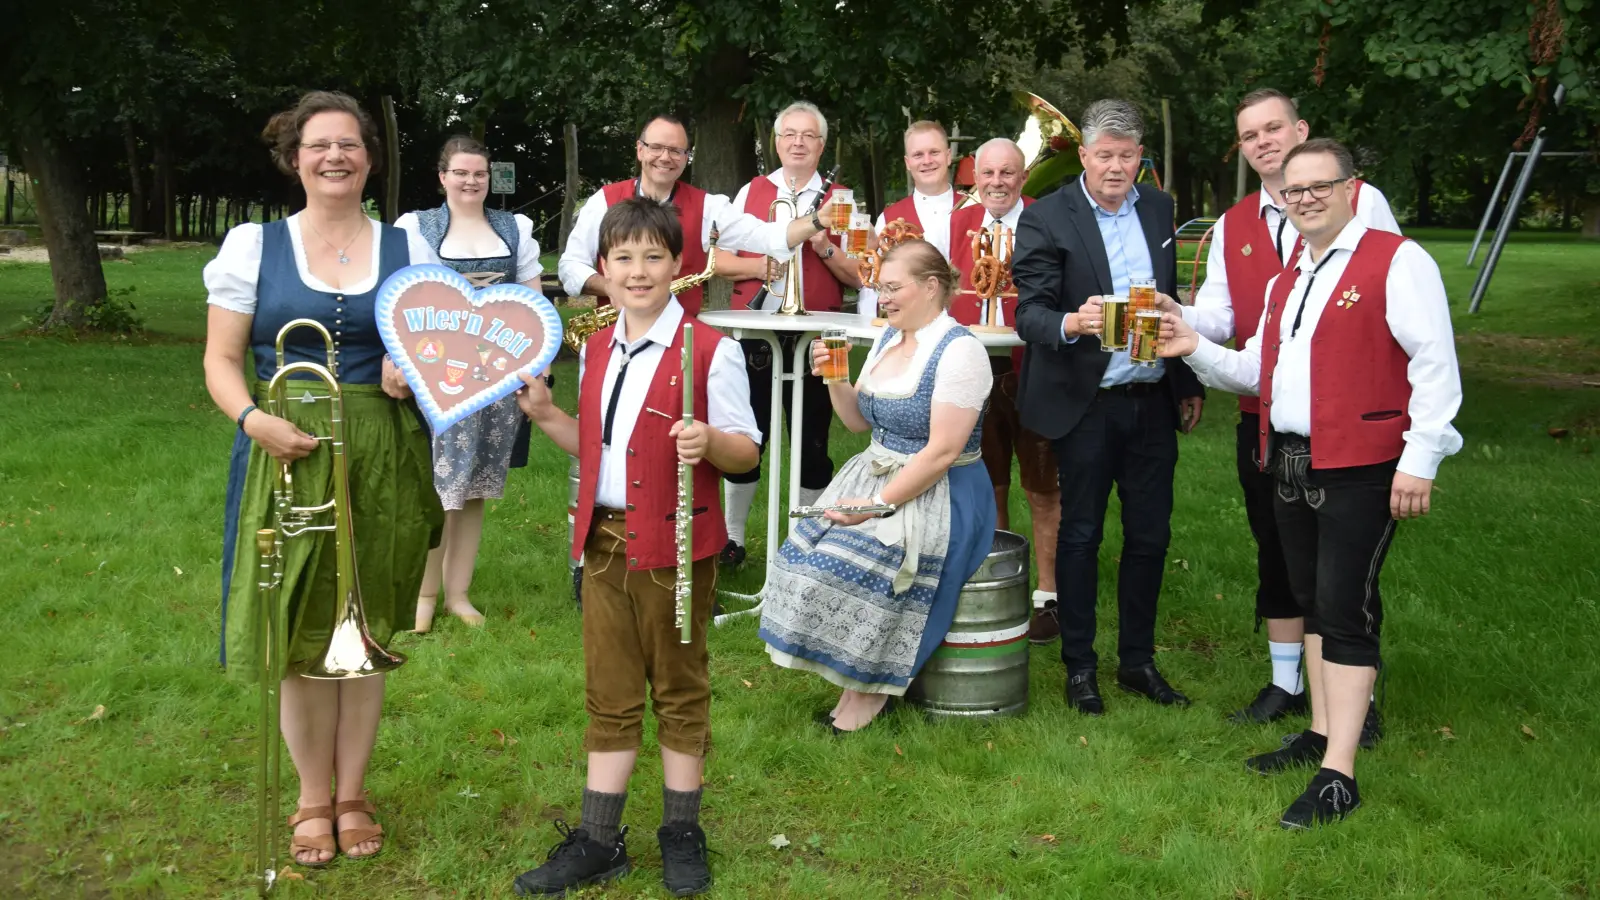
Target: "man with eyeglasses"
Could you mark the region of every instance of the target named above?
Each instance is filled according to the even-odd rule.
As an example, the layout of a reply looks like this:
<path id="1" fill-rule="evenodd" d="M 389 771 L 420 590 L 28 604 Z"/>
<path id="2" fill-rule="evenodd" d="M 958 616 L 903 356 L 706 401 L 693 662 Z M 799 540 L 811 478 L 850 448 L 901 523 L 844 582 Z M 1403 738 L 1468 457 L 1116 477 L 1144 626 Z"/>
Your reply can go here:
<path id="1" fill-rule="evenodd" d="M 1165 311 L 1182 314 L 1189 324 L 1214 343 L 1231 339 L 1241 348 L 1254 333 L 1263 308 L 1266 283 L 1298 260 L 1303 242 L 1283 204 L 1284 160 L 1290 151 L 1308 138 L 1309 125 L 1300 118 L 1292 100 L 1277 90 L 1266 88 L 1247 93 L 1235 111 L 1240 152 L 1262 180 L 1262 188 L 1227 211 L 1213 228 L 1205 279 L 1190 307 L 1167 306 Z M 1289 584 L 1273 516 L 1273 483 L 1258 467 L 1254 449 L 1260 424 L 1259 400 L 1253 396 L 1241 396 L 1235 462 L 1250 529 L 1257 545 L 1256 625 L 1267 622 L 1271 678 L 1251 703 L 1228 716 L 1238 725 L 1272 722 L 1291 714 L 1304 714 L 1308 706 L 1301 675 L 1304 623 Z M 1350 191 L 1356 216 L 1369 228 L 1399 233 L 1400 229 L 1383 194 L 1374 186 L 1353 178 Z M 1381 723 L 1374 705 L 1362 734 L 1362 746 L 1373 747 L 1381 733 Z"/>
<path id="2" fill-rule="evenodd" d="M 570 295 L 591 294 L 602 305 L 610 302 L 603 277 L 599 273 L 599 229 L 606 209 L 626 198 L 640 194 L 674 206 L 686 235 L 679 274 L 690 274 L 704 270 L 713 225 L 719 230 L 718 245 L 756 252 L 787 260 L 795 247 L 824 229 L 807 217 L 790 223 L 767 223 L 765 216 L 746 216 L 723 195 L 709 193 L 679 180 L 693 156 L 684 123 L 669 115 L 657 115 L 646 124 L 635 144 L 640 173 L 636 178 L 607 184 L 584 202 L 557 266 L 563 288 Z M 699 313 L 703 299 L 703 287 L 695 286 L 677 298 L 691 316 Z"/>
<path id="3" fill-rule="evenodd" d="M 1268 281 L 1259 325 L 1240 350 L 1227 350 L 1169 312 L 1164 318 L 1161 356 L 1185 358 L 1204 383 L 1241 394 L 1259 394 L 1263 418 L 1255 435 L 1258 457 L 1274 482 L 1274 517 L 1290 585 L 1304 617 L 1312 724 L 1273 751 L 1246 759 L 1247 770 L 1267 776 L 1297 766 L 1319 766 L 1302 795 L 1282 815 L 1281 826 L 1297 830 L 1341 820 L 1361 804 L 1353 767 L 1380 660 L 1379 633 L 1384 618 L 1378 578 L 1398 521 L 1428 514 L 1433 480 L 1442 459 L 1459 451 L 1463 440 L 1451 424 L 1462 398 L 1449 309 L 1438 266 L 1419 245 L 1394 233 L 1370 228 L 1355 216 L 1352 154 L 1335 140 L 1313 138 L 1285 153 L 1280 194 L 1305 246 L 1290 269 Z"/>
<path id="4" fill-rule="evenodd" d="M 773 123 L 780 168 L 765 176 L 757 176 L 735 196 L 734 207 L 765 220 L 773 201 L 797 191 L 796 206 L 801 219 L 817 200 L 824 184 L 817 169 L 827 142 L 828 123 L 816 105 L 797 101 L 782 109 Z M 801 290 L 806 309 L 813 311 L 840 311 L 845 288 L 860 288 L 856 264 L 824 230 L 814 234 L 798 252 Z M 833 416 L 830 396 L 821 379 L 807 371 L 801 376 L 805 379 L 803 416 L 807 425 L 802 436 L 800 475 L 800 503 L 811 506 L 832 478 L 833 464 L 827 450 Z M 783 267 L 762 295 L 768 261 L 761 254 L 741 251 L 736 255 L 718 249 L 717 274 L 735 280 L 732 308 L 750 309 L 759 296 L 761 309 L 775 310 L 782 304 L 787 284 Z M 744 562 L 746 521 L 758 488 L 760 466 L 745 474 L 727 476 L 725 513 L 730 539 L 720 559 L 725 565 L 738 566 Z M 794 338 L 782 342 L 784 360 L 775 363 L 766 341 L 743 340 L 752 403 L 762 435 L 770 434 L 771 379 L 776 366 L 788 366 Z M 789 392 L 783 392 L 784 418 L 792 423 Z M 832 184 L 823 200 L 845 186 Z"/>

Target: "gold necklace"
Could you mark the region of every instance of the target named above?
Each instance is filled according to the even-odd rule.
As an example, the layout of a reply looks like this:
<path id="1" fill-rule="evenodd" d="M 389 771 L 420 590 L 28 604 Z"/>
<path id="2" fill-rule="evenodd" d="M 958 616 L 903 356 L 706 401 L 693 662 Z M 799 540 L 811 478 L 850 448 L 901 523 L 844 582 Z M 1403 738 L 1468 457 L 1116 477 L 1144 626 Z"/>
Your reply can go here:
<path id="1" fill-rule="evenodd" d="M 347 265 L 350 261 L 345 251 L 361 236 L 370 220 L 364 216 L 355 234 L 346 244 L 344 248 L 339 248 L 326 238 L 316 227 L 308 216 L 305 223 L 310 226 L 313 232 L 328 245 L 331 249 L 335 249 L 338 255 L 337 260 L 340 265 Z"/>

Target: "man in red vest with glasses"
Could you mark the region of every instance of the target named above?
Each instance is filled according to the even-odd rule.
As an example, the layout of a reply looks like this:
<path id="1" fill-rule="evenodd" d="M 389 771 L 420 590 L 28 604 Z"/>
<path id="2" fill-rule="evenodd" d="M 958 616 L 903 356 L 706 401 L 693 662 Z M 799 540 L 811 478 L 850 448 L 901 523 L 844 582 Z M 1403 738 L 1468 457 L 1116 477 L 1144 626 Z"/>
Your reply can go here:
<path id="1" fill-rule="evenodd" d="M 1049 440 L 1022 426 L 1017 409 L 1018 381 L 1024 349 L 1018 348 L 1006 356 L 990 356 L 994 384 L 982 428 L 982 458 L 994 486 L 997 508 L 997 527 L 1010 530 L 1008 513 L 1013 455 L 1018 460 L 1021 484 L 1030 508 L 1038 587 L 1033 593 L 1034 612 L 1029 635 L 1031 643 L 1046 644 L 1057 638 L 1055 553 L 1061 516 L 1061 499 L 1056 458 Z M 974 154 L 974 191 L 977 201 L 954 211 L 950 218 L 947 258 L 961 274 L 960 289 L 948 312 L 961 325 L 1015 326 L 1016 296 L 999 298 L 997 321 L 989 322 L 973 283 L 974 261 L 972 247 L 976 234 L 997 224 L 1013 235 L 1023 210 L 1035 201 L 1020 194 L 1027 173 L 1023 153 L 1014 141 L 1004 137 L 987 140 Z M 1010 266 L 1004 239 L 996 242 L 997 252 Z"/>
<path id="2" fill-rule="evenodd" d="M 1437 467 L 1463 444 L 1452 424 L 1462 398 L 1448 303 L 1437 265 L 1419 245 L 1391 232 L 1372 229 L 1355 216 L 1354 162 L 1347 148 L 1327 138 L 1300 143 L 1284 155 L 1282 198 L 1305 247 L 1290 269 L 1268 281 L 1259 326 L 1240 350 L 1229 350 L 1197 333 L 1179 314 L 1164 316 L 1162 356 L 1183 357 L 1206 385 L 1261 397 L 1256 453 L 1274 480 L 1274 514 L 1290 585 L 1304 617 L 1312 725 L 1274 751 L 1247 759 L 1246 769 L 1266 776 L 1296 766 L 1319 765 L 1303 794 L 1283 814 L 1280 825 L 1294 830 L 1341 820 L 1361 804 L 1353 766 L 1380 659 L 1379 635 L 1383 614 L 1378 577 L 1398 521 L 1427 514 Z"/>
<path id="3" fill-rule="evenodd" d="M 1186 322 L 1209 340 L 1221 344 L 1232 338 L 1239 348 L 1253 335 L 1262 311 L 1267 281 L 1293 265 L 1300 255 L 1302 240 L 1282 201 L 1284 159 L 1293 148 L 1307 139 L 1310 130 L 1288 95 L 1266 87 L 1247 94 L 1235 108 L 1239 150 L 1262 180 L 1262 187 L 1225 212 L 1212 231 L 1205 280 L 1188 308 L 1165 305 L 1165 312 L 1181 312 Z M 1272 477 L 1261 472 L 1255 457 L 1260 420 L 1259 401 L 1254 396 L 1240 396 L 1236 462 L 1249 525 L 1256 542 L 1258 582 L 1255 604 L 1257 628 L 1266 620 L 1272 678 L 1249 704 L 1231 714 L 1230 720 L 1240 724 L 1264 723 L 1307 711 L 1307 701 L 1301 676 L 1304 624 L 1288 582 L 1274 522 Z M 1401 231 L 1383 194 L 1373 186 L 1353 178 L 1350 189 L 1356 217 L 1369 228 L 1397 233 Z M 1382 730 L 1375 705 L 1363 729 L 1362 746 L 1374 746 Z"/>
<path id="4" fill-rule="evenodd" d="M 786 261 L 794 248 L 821 231 L 808 218 L 789 223 L 768 223 L 765 216 L 746 216 L 723 195 L 709 193 L 679 180 L 693 157 L 686 128 L 679 119 L 665 114 L 655 116 L 646 124 L 635 144 L 640 176 L 606 185 L 584 202 L 559 261 L 558 272 L 563 288 L 570 296 L 591 295 L 602 305 L 610 304 L 603 277 L 598 273 L 600 224 L 607 209 L 632 196 L 646 196 L 675 207 L 686 237 L 679 276 L 700 272 L 705 268 L 712 227 L 719 229 L 719 246 L 768 254 Z M 676 297 L 689 315 L 697 315 L 702 306 L 703 286 L 696 286 Z"/>
<path id="5" fill-rule="evenodd" d="M 820 229 L 826 212 L 809 213 L 820 200 L 824 204 L 842 185 L 825 186 L 817 170 L 828 139 L 828 122 L 816 105 L 801 101 L 786 106 L 774 120 L 773 132 L 780 168 L 745 185 L 734 199 L 733 207 L 765 221 L 774 199 L 796 199 L 797 219 L 812 222 L 820 230 L 799 248 L 790 264 L 801 265 L 801 293 L 807 310 L 837 312 L 842 308 L 844 290 L 860 288 L 857 261 L 846 256 L 835 237 Z M 819 376 L 804 372 L 804 427 L 800 459 L 800 504 L 811 506 L 832 479 L 833 465 L 827 449 L 833 413 L 829 393 Z M 777 275 L 762 293 L 768 258 L 745 250 L 736 255 L 719 249 L 717 274 L 735 281 L 731 308 L 778 310 L 787 286 L 783 266 L 775 267 Z M 764 340 L 742 340 L 749 375 L 751 403 L 763 434 L 770 434 L 771 377 L 788 364 L 796 336 L 787 334 L 781 344 L 784 360 L 773 360 L 770 347 Z M 736 567 L 745 561 L 745 527 L 758 487 L 760 468 L 726 478 L 726 523 L 730 538 L 720 558 L 723 564 Z M 792 425 L 791 396 L 786 389 L 782 396 L 785 420 Z"/>

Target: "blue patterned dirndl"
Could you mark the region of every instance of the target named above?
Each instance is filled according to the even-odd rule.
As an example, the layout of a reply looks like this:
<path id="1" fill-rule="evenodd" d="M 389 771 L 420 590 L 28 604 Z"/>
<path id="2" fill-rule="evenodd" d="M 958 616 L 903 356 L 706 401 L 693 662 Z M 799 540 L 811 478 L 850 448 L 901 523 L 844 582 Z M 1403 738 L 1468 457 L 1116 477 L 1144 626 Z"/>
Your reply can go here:
<path id="1" fill-rule="evenodd" d="M 777 665 L 813 672 L 846 689 L 901 695 L 949 630 L 961 589 L 991 549 L 996 516 L 992 484 L 979 462 L 982 427 L 981 414 L 959 458 L 943 479 L 890 516 L 847 527 L 823 518 L 800 519 L 781 549 L 765 590 L 760 635 Z M 901 396 L 860 388 L 859 410 L 872 426 L 873 445 L 847 462 L 817 502 L 826 506 L 847 497 L 873 497 L 929 439 L 935 377 L 941 355 L 952 340 L 971 333 L 959 326 L 950 329 L 932 351 L 912 394 Z M 897 333 L 889 327 L 880 338 L 880 347 Z"/>

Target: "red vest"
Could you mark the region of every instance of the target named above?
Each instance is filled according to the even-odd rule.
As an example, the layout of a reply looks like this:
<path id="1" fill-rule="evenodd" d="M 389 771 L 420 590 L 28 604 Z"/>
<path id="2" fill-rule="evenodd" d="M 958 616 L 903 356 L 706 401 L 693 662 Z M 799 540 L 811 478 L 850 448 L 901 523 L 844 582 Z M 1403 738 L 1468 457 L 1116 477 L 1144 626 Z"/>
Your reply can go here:
<path id="1" fill-rule="evenodd" d="M 1242 349 L 1250 337 L 1254 335 L 1264 309 L 1266 285 L 1274 276 L 1286 271 L 1274 242 L 1275 234 L 1267 227 L 1260 205 L 1260 191 L 1248 195 L 1223 214 L 1224 262 L 1234 317 L 1235 347 Z M 1259 414 L 1261 401 L 1256 397 L 1241 395 L 1238 399 L 1241 412 Z M 1303 247 L 1297 232 L 1290 259 L 1297 260 Z M 1353 208 L 1360 198 L 1359 180 L 1354 180 L 1356 191 L 1353 198 Z"/>
<path id="2" fill-rule="evenodd" d="M 707 261 L 706 249 L 702 242 L 704 203 L 707 192 L 679 180 L 675 185 L 671 198 L 671 204 L 677 214 L 683 230 L 684 242 L 678 275 L 703 272 Z M 604 185 L 603 192 L 608 208 L 635 195 L 637 182 L 631 179 Z M 703 285 L 699 285 L 676 296 L 686 313 L 692 316 L 700 311 L 703 300 Z M 610 305 L 609 297 L 597 298 L 597 305 Z M 600 260 L 595 261 L 596 270 L 600 271 Z"/>
<path id="3" fill-rule="evenodd" d="M 956 321 L 964 325 L 977 325 L 981 323 L 982 308 L 971 281 L 974 264 L 972 253 L 973 233 L 982 227 L 988 211 L 980 204 L 970 204 L 954 211 L 950 217 L 949 235 L 950 261 L 961 275 L 958 294 L 953 298 L 949 312 Z M 1015 314 L 1018 298 L 1001 296 L 1000 302 L 1005 322 L 1015 328 Z M 1013 365 L 1020 369 L 1023 352 L 1020 347 L 1013 350 L 1011 356 Z M 1022 197 L 1024 209 L 1035 201 L 1030 197 Z"/>
<path id="4" fill-rule="evenodd" d="M 1386 319 L 1386 282 L 1395 253 L 1407 239 L 1391 232 L 1368 230 L 1355 249 L 1311 338 L 1311 443 L 1313 469 L 1345 468 L 1381 463 L 1398 458 L 1405 448 L 1403 433 L 1411 426 L 1408 410 L 1412 389 L 1407 374 L 1410 357 L 1393 337 Z M 1296 279 L 1287 275 L 1274 282 L 1269 300 L 1261 353 L 1261 460 L 1268 460 L 1273 377 L 1279 356 L 1281 326 Z"/>
<path id="5" fill-rule="evenodd" d="M 681 327 L 658 365 L 644 401 L 644 407 L 672 413 L 672 419 L 642 413 L 635 422 L 627 450 L 626 522 L 630 570 L 674 567 L 677 563 L 674 530 L 678 479 L 675 441 L 668 434 L 682 412 L 682 386 L 678 382 L 682 337 Z M 605 374 L 612 349 L 613 325 L 595 334 L 585 345 L 585 373 L 580 389 L 579 439 L 580 476 L 572 558 L 581 558 L 593 517 L 602 449 Z M 717 554 L 727 542 L 726 526 L 720 503 L 721 473 L 706 461 L 694 467 L 693 543 L 690 554 L 695 561 Z M 688 316 L 684 319 L 695 326 L 695 420 L 704 422 L 708 413 L 707 384 L 720 333 Z"/>
<path id="6" fill-rule="evenodd" d="M 796 251 L 801 260 L 805 307 L 811 311 L 837 312 L 842 308 L 843 294 L 841 285 L 821 257 L 816 254 L 807 241 Z M 758 176 L 749 183 L 743 211 L 763 221 L 767 221 L 770 204 L 777 198 L 777 187 L 766 176 Z M 731 309 L 748 309 L 762 285 L 761 279 L 747 279 L 735 283 L 731 299 Z M 739 257 L 756 258 L 761 254 L 738 250 Z M 832 196 L 833 192 L 847 186 L 835 184 L 829 190 L 824 199 Z M 838 246 L 839 238 L 830 234 L 829 240 Z"/>
<path id="7" fill-rule="evenodd" d="M 886 225 L 898 219 L 902 219 L 919 233 L 926 234 L 916 210 L 912 194 L 888 206 L 883 213 L 883 218 Z"/>

